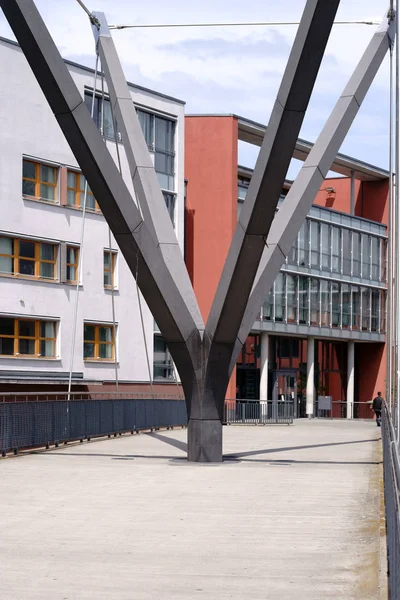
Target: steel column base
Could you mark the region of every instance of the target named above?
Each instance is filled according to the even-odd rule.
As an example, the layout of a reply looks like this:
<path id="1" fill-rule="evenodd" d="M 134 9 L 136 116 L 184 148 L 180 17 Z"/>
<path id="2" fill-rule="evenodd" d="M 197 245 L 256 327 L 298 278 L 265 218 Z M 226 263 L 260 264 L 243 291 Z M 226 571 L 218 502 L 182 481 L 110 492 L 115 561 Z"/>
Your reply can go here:
<path id="1" fill-rule="evenodd" d="M 192 462 L 209 463 L 217 463 L 222 462 L 222 422 L 219 420 L 203 420 L 189 419 L 188 428 L 188 461 Z"/>

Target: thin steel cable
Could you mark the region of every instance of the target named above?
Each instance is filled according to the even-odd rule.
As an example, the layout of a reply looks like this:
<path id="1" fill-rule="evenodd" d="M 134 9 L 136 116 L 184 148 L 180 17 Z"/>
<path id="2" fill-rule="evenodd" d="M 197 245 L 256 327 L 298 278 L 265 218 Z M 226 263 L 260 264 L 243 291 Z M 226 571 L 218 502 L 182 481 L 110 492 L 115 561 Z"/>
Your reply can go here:
<path id="1" fill-rule="evenodd" d="M 115 296 L 114 281 L 113 260 L 111 238 L 111 231 L 109 225 L 108 227 L 109 256 L 110 264 L 111 292 L 112 318 L 114 353 L 114 360 L 115 382 L 116 391 L 118 394 L 119 388 L 118 365 L 116 334 L 116 325 Z M 101 90 L 102 94 L 101 109 L 101 130 L 104 142 L 105 142 L 104 129 L 104 104 L 105 100 L 104 83 L 104 72 L 102 68 L 101 77 Z M 122 178 L 122 169 L 119 155 L 118 142 L 116 138 L 116 123 L 113 116 L 111 101 L 110 103 L 111 113 L 114 126 L 114 134 L 117 151 L 118 161 L 120 173 Z"/>
<path id="2" fill-rule="evenodd" d="M 155 401 L 155 394 L 153 380 L 150 363 L 147 341 L 145 331 L 143 312 L 142 308 L 140 291 L 138 282 L 139 274 L 139 248 L 136 257 L 136 274 L 135 278 L 136 282 L 136 288 L 138 300 L 142 331 L 143 338 L 147 363 L 148 373 L 152 396 Z"/>
<path id="3" fill-rule="evenodd" d="M 395 306 L 396 324 L 396 372 L 397 376 L 396 399 L 396 428 L 397 444 L 400 445 L 400 366 L 399 353 L 400 331 L 399 298 L 400 300 L 400 261 L 399 257 L 400 243 L 400 201 L 399 186 L 400 164 L 400 124 L 399 120 L 400 98 L 399 81 L 400 77 L 399 50 L 399 39 L 398 35 L 399 29 L 399 3 L 397 0 L 396 5 L 396 30 L 397 34 L 395 44 L 396 48 L 396 67 L 395 84 L 396 96 L 395 113 L 396 117 L 395 132 L 396 163 L 395 164 L 396 184 L 395 191 L 396 223 L 396 247 L 394 256 L 396 263 L 396 302 Z"/>
<path id="4" fill-rule="evenodd" d="M 387 277 L 388 285 L 388 298 L 386 315 L 387 346 L 388 350 L 387 355 L 387 383 L 386 398 L 389 403 L 390 412 L 392 415 L 393 393 L 393 299 L 393 48 L 391 44 L 390 50 L 389 83 L 389 97 L 390 101 L 389 114 L 389 237 L 387 250 L 388 254 L 388 273 Z"/>
<path id="5" fill-rule="evenodd" d="M 139 249 L 137 253 L 136 270 L 136 289 L 141 322 L 141 326 L 145 351 L 148 373 L 149 381 L 151 389 L 151 393 L 154 401 L 155 395 L 150 360 L 146 335 L 140 291 L 138 283 L 139 271 Z M 122 166 L 119 149 L 118 141 L 117 122 L 114 116 L 112 104 L 110 101 L 110 107 L 114 130 L 114 137 L 116 148 L 118 166 L 121 177 L 123 176 L 122 171 Z M 137 202 L 142 219 L 143 219 L 143 216 L 139 200 L 137 197 Z M 102 92 L 104 95 L 104 86 Z M 110 237 L 111 241 L 111 234 L 109 229 Z M 102 77 L 102 85 L 104 81 Z M 102 104 L 104 104 L 104 100 L 103 98 Z"/>
<path id="6" fill-rule="evenodd" d="M 83 0 L 76 0 L 77 2 L 85 12 L 88 16 L 92 24 L 99 28 L 100 26 L 100 24 L 98 20 L 89 10 L 82 1 Z"/>
<path id="7" fill-rule="evenodd" d="M 79 299 L 80 283 L 82 274 L 83 255 L 84 233 L 85 228 L 86 206 L 88 187 L 87 181 L 85 177 L 84 198 L 82 213 L 82 217 L 79 252 L 78 267 L 74 313 L 73 327 L 71 345 L 71 355 L 69 375 L 67 400 L 70 401 L 72 382 L 72 377 L 73 365 L 75 353 L 76 333 Z M 95 91 L 97 82 L 98 68 L 98 64 L 99 60 L 97 55 L 96 57 L 95 71 L 94 78 L 94 84 L 91 108 L 91 116 L 93 119 L 95 100 Z"/>
<path id="8" fill-rule="evenodd" d="M 280 26 L 290 26 L 299 25 L 300 21 L 269 21 L 267 22 L 243 22 L 221 23 L 185 23 L 163 24 L 127 24 L 129 25 L 120 24 L 110 25 L 108 29 L 118 30 L 138 28 L 188 28 L 227 27 L 233 27 Z M 380 25 L 379 21 L 367 20 L 351 20 L 347 21 L 335 21 L 333 25 Z"/>

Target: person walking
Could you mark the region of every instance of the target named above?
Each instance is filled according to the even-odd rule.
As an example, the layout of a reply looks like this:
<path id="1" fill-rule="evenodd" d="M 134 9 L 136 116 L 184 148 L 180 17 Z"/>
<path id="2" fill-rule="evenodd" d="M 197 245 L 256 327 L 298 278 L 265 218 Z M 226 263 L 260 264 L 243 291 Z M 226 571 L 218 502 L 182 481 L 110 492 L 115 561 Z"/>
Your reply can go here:
<path id="1" fill-rule="evenodd" d="M 381 393 L 382 392 L 378 392 L 376 397 L 373 400 L 372 405 L 372 409 L 375 413 L 376 417 L 376 423 L 379 428 L 381 425 L 381 419 L 382 403 L 383 399 Z"/>

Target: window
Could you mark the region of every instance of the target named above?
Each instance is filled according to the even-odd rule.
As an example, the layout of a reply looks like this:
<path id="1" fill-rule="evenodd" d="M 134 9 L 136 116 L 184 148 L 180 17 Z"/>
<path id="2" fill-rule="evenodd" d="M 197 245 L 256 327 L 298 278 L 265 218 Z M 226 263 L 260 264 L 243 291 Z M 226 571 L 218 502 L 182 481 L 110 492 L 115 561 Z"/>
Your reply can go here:
<path id="1" fill-rule="evenodd" d="M 299 279 L 299 324 L 308 324 L 308 297 L 309 281 L 307 277 L 302 277 L 302 275 Z"/>
<path id="2" fill-rule="evenodd" d="M 310 254 L 311 262 L 311 267 L 319 268 L 320 264 L 319 253 L 320 244 L 319 233 L 319 223 L 314 221 L 310 221 L 310 234 L 311 256 Z"/>
<path id="3" fill-rule="evenodd" d="M 115 288 L 115 271 L 116 253 L 109 250 L 104 250 L 104 287 L 110 289 Z"/>
<path id="4" fill-rule="evenodd" d="M 357 286 L 352 286 L 351 290 L 352 304 L 352 329 L 360 330 L 360 315 L 361 315 L 360 311 L 361 307 L 360 300 L 360 288 Z"/>
<path id="5" fill-rule="evenodd" d="M 330 271 L 331 246 L 330 237 L 330 226 L 324 223 L 321 223 L 321 264 L 322 270 Z"/>
<path id="6" fill-rule="evenodd" d="M 380 281 L 386 282 L 386 277 L 387 277 L 386 273 L 387 265 L 387 240 L 382 239 L 381 242 L 381 277 Z"/>
<path id="7" fill-rule="evenodd" d="M 83 174 L 72 170 L 68 170 L 67 175 L 67 205 L 79 208 L 83 208 L 84 204 L 86 179 Z M 87 186 L 86 209 L 96 211 L 100 211 L 100 208 L 88 184 Z"/>
<path id="8" fill-rule="evenodd" d="M 356 232 L 352 232 L 352 272 L 353 276 L 360 277 L 361 275 L 361 238 L 360 233 Z"/>
<path id="9" fill-rule="evenodd" d="M 371 278 L 376 281 L 380 281 L 380 265 L 379 265 L 381 254 L 380 243 L 381 245 L 381 240 L 375 237 L 371 237 Z"/>
<path id="10" fill-rule="evenodd" d="M 332 312 L 332 327 L 340 327 L 340 288 L 340 284 L 335 282 L 331 282 L 331 290 L 332 298 L 331 302 Z"/>
<path id="11" fill-rule="evenodd" d="M 154 379 L 174 379 L 174 372 L 172 360 L 166 343 L 163 337 L 159 335 L 155 334 L 154 337 L 154 347 L 153 370 L 153 375 Z"/>
<path id="12" fill-rule="evenodd" d="M 240 215 L 248 190 L 249 184 L 249 180 L 239 178 L 238 183 L 238 220 L 240 216 Z"/>
<path id="13" fill-rule="evenodd" d="M 351 275 L 351 264 L 352 246 L 351 231 L 347 229 L 342 229 L 342 250 L 343 270 L 343 274 L 347 275 Z"/>
<path id="14" fill-rule="evenodd" d="M 174 190 L 174 158 L 175 154 L 174 149 L 174 136 L 175 122 L 156 116 L 155 119 L 155 169 L 158 175 L 160 185 L 163 189 L 170 190 Z"/>
<path id="15" fill-rule="evenodd" d="M 174 190 L 174 164 L 175 152 L 174 148 L 175 122 L 169 119 L 164 118 L 142 110 L 137 108 L 137 113 L 145 140 L 150 151 L 155 153 L 155 159 L 154 164 L 158 177 L 161 188 L 165 190 Z"/>
<path id="16" fill-rule="evenodd" d="M 23 195 L 29 196 L 49 202 L 55 203 L 57 199 L 56 189 L 57 183 L 57 169 L 54 167 L 24 159 L 23 162 L 23 170 L 22 191 Z"/>
<path id="17" fill-rule="evenodd" d="M 308 223 L 307 219 L 303 224 L 299 232 L 298 237 L 298 251 L 299 265 L 308 267 L 309 246 Z"/>
<path id="18" fill-rule="evenodd" d="M 384 333 L 386 330 L 386 294 L 382 289 L 380 292 L 380 331 Z"/>
<path id="19" fill-rule="evenodd" d="M 109 98 L 104 98 L 104 102 L 101 96 L 96 95 L 94 99 L 94 106 L 93 119 L 98 129 L 104 137 L 114 139 L 115 137 L 114 128 Z M 93 91 L 85 91 L 84 98 L 85 103 L 90 113 L 92 109 L 93 95 Z"/>
<path id="20" fill-rule="evenodd" d="M 273 285 L 263 305 L 263 311 L 262 309 L 263 319 L 266 320 L 271 320 L 273 317 L 274 294 L 274 290 Z"/>
<path id="21" fill-rule="evenodd" d="M 341 294 L 342 316 L 342 328 L 350 328 L 351 320 L 351 286 L 342 282 L 341 287 Z"/>
<path id="22" fill-rule="evenodd" d="M 173 224 L 174 226 L 175 220 L 175 194 L 170 193 L 166 192 L 163 192 L 164 200 L 170 217 Z"/>
<path id="23" fill-rule="evenodd" d="M 79 248 L 72 246 L 67 246 L 66 253 L 66 279 L 67 283 L 77 283 L 78 279 L 79 252 Z"/>
<path id="24" fill-rule="evenodd" d="M 33 241 L 22 239 L 4 237 L 0 237 L 0 273 L 16 276 L 27 276 L 39 279 L 56 280 L 56 262 L 57 252 L 55 244 Z"/>
<path id="25" fill-rule="evenodd" d="M 285 284 L 284 277 L 283 273 L 279 273 L 275 281 L 275 321 L 283 321 L 285 317 Z"/>
<path id="26" fill-rule="evenodd" d="M 332 256 L 332 271 L 338 273 L 340 272 L 340 249 L 341 245 L 340 234 L 340 229 L 336 227 L 332 227 L 331 232 Z"/>
<path id="27" fill-rule="evenodd" d="M 316 279 L 309 279 L 310 305 L 310 325 L 319 326 L 320 320 L 319 292 L 319 281 Z"/>
<path id="28" fill-rule="evenodd" d="M 362 242 L 362 277 L 366 279 L 370 279 L 370 237 L 366 234 L 361 234 Z"/>
<path id="29" fill-rule="evenodd" d="M 5 356 L 17 356 L 39 358 L 43 357 L 50 358 L 54 358 L 56 351 L 56 323 L 52 321 L 33 320 L 21 318 L 0 317 L 0 355 Z"/>
<path id="30" fill-rule="evenodd" d="M 371 290 L 362 286 L 361 291 L 361 315 L 362 315 L 361 319 L 362 331 L 370 331 L 370 298 Z"/>
<path id="31" fill-rule="evenodd" d="M 379 331 L 379 313 L 381 300 L 380 295 L 380 290 L 371 290 L 371 331 L 375 332 Z"/>
<path id="32" fill-rule="evenodd" d="M 297 277 L 288 274 L 286 275 L 287 297 L 287 323 L 297 323 Z"/>
<path id="33" fill-rule="evenodd" d="M 105 360 L 109 361 L 114 359 L 115 346 L 113 325 L 93 324 L 84 323 L 84 360 L 93 360 L 98 361 Z"/>
<path id="34" fill-rule="evenodd" d="M 154 152 L 154 114 L 149 113 L 139 109 L 138 108 L 137 113 L 138 117 L 145 140 L 150 151 Z"/>
<path id="35" fill-rule="evenodd" d="M 321 312 L 321 327 L 330 327 L 330 295 L 329 282 L 325 280 L 320 280 L 320 290 Z"/>

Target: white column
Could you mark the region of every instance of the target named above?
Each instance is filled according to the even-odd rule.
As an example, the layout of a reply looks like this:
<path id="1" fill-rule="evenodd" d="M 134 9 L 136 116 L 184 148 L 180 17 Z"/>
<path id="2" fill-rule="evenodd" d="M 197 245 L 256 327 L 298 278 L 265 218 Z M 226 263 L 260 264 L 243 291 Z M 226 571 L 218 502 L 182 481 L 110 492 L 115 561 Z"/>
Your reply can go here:
<path id="1" fill-rule="evenodd" d="M 265 332 L 260 333 L 260 401 L 268 401 L 268 354 L 269 335 Z"/>
<path id="2" fill-rule="evenodd" d="M 269 341 L 269 334 L 263 331 L 260 335 L 260 392 L 259 396 L 260 402 L 260 421 L 267 417 L 268 411 L 268 383 Z"/>
<path id="3" fill-rule="evenodd" d="M 349 341 L 348 344 L 347 369 L 347 392 L 346 396 L 347 406 L 347 418 L 352 420 L 354 413 L 354 362 L 355 346 L 354 341 Z"/>
<path id="4" fill-rule="evenodd" d="M 315 337 L 309 337 L 307 341 L 307 375 L 306 398 L 306 413 L 309 419 L 313 417 L 314 411 L 314 355 Z"/>

